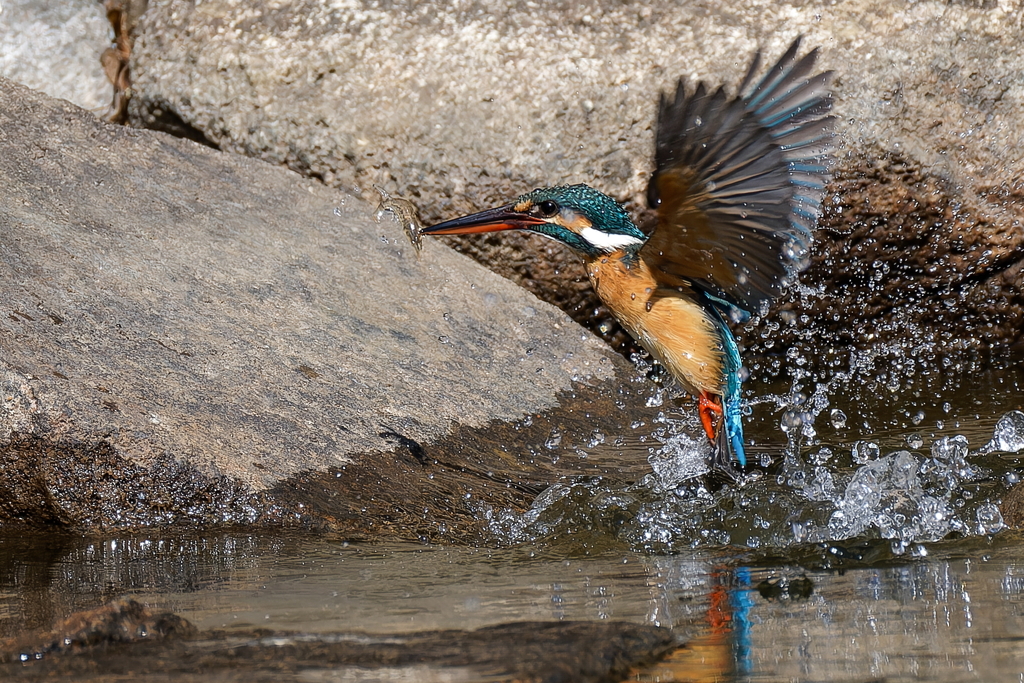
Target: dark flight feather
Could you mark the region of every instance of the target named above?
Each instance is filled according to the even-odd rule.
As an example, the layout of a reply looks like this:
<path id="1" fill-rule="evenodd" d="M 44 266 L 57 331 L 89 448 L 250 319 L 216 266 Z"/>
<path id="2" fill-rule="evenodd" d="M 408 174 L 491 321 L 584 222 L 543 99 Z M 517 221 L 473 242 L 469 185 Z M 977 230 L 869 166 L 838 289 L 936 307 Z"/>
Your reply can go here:
<path id="1" fill-rule="evenodd" d="M 828 89 L 831 72 L 812 74 L 818 52 L 817 48 L 798 59 L 799 37 L 773 67 L 753 86 L 762 59 L 756 54 L 736 96 L 731 99 L 721 87 L 710 93 L 701 81 L 690 93 L 681 79 L 672 96 L 660 96 L 655 158 L 656 168 L 648 188 L 649 203 L 658 210 L 658 225 L 640 252 L 642 259 L 673 281 L 692 283 L 712 295 L 747 311 L 756 311 L 780 292 L 805 263 L 824 185 L 829 179 L 827 157 L 832 145 L 834 118 L 828 115 L 833 101 Z"/>

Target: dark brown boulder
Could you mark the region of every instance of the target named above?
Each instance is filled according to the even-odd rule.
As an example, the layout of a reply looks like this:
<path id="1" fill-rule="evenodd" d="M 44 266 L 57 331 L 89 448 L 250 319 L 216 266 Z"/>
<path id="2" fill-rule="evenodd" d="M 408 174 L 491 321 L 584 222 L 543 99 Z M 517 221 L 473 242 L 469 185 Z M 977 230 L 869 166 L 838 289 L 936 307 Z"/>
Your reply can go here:
<path id="1" fill-rule="evenodd" d="M 623 680 L 634 667 L 649 665 L 682 644 L 678 636 L 668 628 L 614 621 L 520 622 L 497 624 L 472 631 L 446 630 L 380 635 L 357 631 L 340 633 L 300 633 L 259 630 L 199 631 L 190 622 L 172 613 L 154 614 L 134 600 L 118 600 L 93 610 L 75 613 L 43 635 L 28 634 L 16 641 L 0 641 L 0 670 L 5 680 L 26 681 L 64 679 L 96 682 L 176 677 L 242 681 L 298 680 L 321 677 L 342 678 L 375 675 L 382 680 L 416 680 L 515 681 L 526 683 L 612 683 Z"/>

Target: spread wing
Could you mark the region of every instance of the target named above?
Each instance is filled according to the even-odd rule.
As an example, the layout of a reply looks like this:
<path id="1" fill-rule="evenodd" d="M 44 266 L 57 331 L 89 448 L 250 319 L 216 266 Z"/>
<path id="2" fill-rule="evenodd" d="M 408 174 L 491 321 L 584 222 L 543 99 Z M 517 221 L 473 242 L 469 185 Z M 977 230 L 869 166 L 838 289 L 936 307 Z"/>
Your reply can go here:
<path id="1" fill-rule="evenodd" d="M 690 281 L 713 296 L 748 311 L 756 311 L 785 287 L 788 279 L 805 266 L 813 228 L 819 214 L 822 189 L 829 177 L 827 158 L 832 142 L 834 118 L 827 115 L 833 102 L 828 88 L 832 72 L 811 75 L 818 52 L 817 48 L 797 60 L 799 37 L 757 84 L 750 86 L 760 65 L 760 54 L 755 56 L 736 97 L 729 98 L 722 88 L 710 93 L 701 82 L 691 93 L 681 79 L 673 98 L 662 94 L 659 104 L 656 150 L 656 169 L 648 187 L 648 201 L 658 212 L 658 225 L 640 252 L 642 258 L 670 281 Z"/>

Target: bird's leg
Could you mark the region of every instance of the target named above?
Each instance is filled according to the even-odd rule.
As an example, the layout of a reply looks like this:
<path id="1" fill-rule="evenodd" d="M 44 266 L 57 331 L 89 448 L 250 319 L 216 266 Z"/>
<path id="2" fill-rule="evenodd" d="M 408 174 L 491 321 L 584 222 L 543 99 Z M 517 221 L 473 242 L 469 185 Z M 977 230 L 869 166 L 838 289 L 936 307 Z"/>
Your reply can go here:
<path id="1" fill-rule="evenodd" d="M 715 426 L 719 419 L 723 413 L 723 409 L 719 397 L 706 391 L 701 391 L 698 397 L 699 409 L 700 418 L 706 434 L 709 440 L 715 442 L 716 431 Z"/>

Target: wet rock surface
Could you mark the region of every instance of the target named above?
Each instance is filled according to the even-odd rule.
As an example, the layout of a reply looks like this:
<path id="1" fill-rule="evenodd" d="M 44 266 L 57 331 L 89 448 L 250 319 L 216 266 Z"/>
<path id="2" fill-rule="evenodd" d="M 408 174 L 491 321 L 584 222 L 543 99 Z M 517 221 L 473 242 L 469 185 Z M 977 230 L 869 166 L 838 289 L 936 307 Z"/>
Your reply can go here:
<path id="1" fill-rule="evenodd" d="M 7 664 L 80 653 L 99 647 L 140 642 L 156 642 L 161 640 L 193 636 L 197 635 L 197 629 L 185 619 L 170 613 L 154 614 L 139 602 L 128 599 L 118 599 L 93 610 L 74 613 L 54 626 L 51 631 L 40 634 L 26 634 L 19 638 L 0 641 L 0 663 Z"/>
<path id="2" fill-rule="evenodd" d="M 317 634 L 240 630 L 199 632 L 191 623 L 173 614 L 153 615 L 136 601 L 120 600 L 95 610 L 75 614 L 43 636 L 0 644 L 0 668 L 6 680 L 46 680 L 73 675 L 79 681 L 148 680 L 166 680 L 168 676 L 184 676 L 191 680 L 230 681 L 309 680 L 315 678 L 341 679 L 373 672 L 374 680 L 427 680 L 555 682 L 609 682 L 621 680 L 634 667 L 649 664 L 680 644 L 669 629 L 619 622 L 529 622 L 502 624 L 473 631 L 450 630 L 380 636 L 360 632 Z"/>
<path id="3" fill-rule="evenodd" d="M 0 175 L 6 191 L 0 201 L 0 452 L 0 521 L 108 528 L 181 522 L 333 525 L 349 533 L 463 541 L 479 531 L 487 504 L 524 506 L 531 493 L 560 475 L 551 463 L 535 466 L 525 455 L 561 424 L 568 442 L 601 427 L 622 430 L 645 409 L 632 367 L 560 312 L 464 257 L 433 243 L 418 257 L 396 224 L 374 224 L 371 205 L 280 168 L 157 133 L 106 125 L 81 109 L 5 81 L 0 90 Z"/>
<path id="4" fill-rule="evenodd" d="M 537 185 L 586 181 L 638 208 L 650 170 L 655 99 L 681 75 L 735 84 L 757 46 L 774 57 L 800 32 L 808 45 L 823 45 L 822 65 L 834 70 L 840 137 L 835 183 L 831 184 L 813 265 L 803 282 L 819 290 L 809 300 L 782 304 L 810 317 L 807 336 L 830 334 L 835 341 L 929 343 L 941 347 L 1000 348 L 1019 342 L 1024 322 L 1024 236 L 1019 178 L 1024 167 L 1019 119 L 1022 21 L 1020 12 L 1002 3 L 880 2 L 867 0 L 824 8 L 803 3 L 571 4 L 478 3 L 443 9 L 414 3 L 324 5 L 303 0 L 258 5 L 225 0 L 194 5 L 183 0 L 153 6 L 143 20 L 133 60 L 139 97 L 134 101 L 136 123 L 159 127 L 170 115 L 221 148 L 266 159 L 335 185 L 368 189 L 375 182 L 418 200 L 428 221 L 499 203 Z M 508 234 L 463 242 L 461 247 L 618 342 L 624 339 L 588 290 L 576 259 L 549 242 Z"/>

